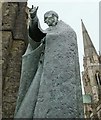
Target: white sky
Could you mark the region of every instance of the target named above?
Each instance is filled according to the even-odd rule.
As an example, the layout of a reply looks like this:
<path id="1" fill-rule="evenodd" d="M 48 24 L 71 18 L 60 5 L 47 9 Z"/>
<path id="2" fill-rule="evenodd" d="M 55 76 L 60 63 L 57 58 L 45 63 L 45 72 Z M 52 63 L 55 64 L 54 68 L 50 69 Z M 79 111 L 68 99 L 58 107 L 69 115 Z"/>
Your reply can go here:
<path id="1" fill-rule="evenodd" d="M 99 0 L 28 0 L 28 6 L 31 7 L 32 5 L 37 6 L 39 6 L 38 12 L 38 16 L 42 29 L 46 29 L 48 26 L 45 24 L 43 19 L 44 13 L 50 10 L 53 10 L 57 12 L 59 16 L 59 19 L 63 20 L 66 23 L 72 27 L 75 31 L 77 35 L 78 49 L 79 53 L 80 69 L 81 73 L 83 70 L 83 57 L 84 53 L 83 48 L 83 39 L 82 35 L 81 20 L 82 19 L 89 34 L 93 43 L 98 53 L 99 49 Z"/>

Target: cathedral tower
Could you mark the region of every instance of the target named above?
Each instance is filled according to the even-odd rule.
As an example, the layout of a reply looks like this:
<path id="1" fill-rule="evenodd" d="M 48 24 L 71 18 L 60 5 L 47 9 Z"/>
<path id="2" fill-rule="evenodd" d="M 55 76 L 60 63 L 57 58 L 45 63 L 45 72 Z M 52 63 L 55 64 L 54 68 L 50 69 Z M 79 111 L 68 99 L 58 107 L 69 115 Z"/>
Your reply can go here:
<path id="1" fill-rule="evenodd" d="M 91 103 L 86 103 L 85 110 L 85 116 L 88 117 L 92 117 L 90 116 L 96 117 L 98 116 L 99 117 L 101 113 L 100 113 L 101 111 L 97 110 L 97 106 L 98 108 L 101 100 L 101 58 L 100 60 L 101 56 L 99 55 L 98 55 L 89 35 L 82 20 L 81 19 L 82 29 L 83 40 L 84 48 L 84 56 L 83 61 L 84 71 L 82 73 L 82 77 L 84 88 L 85 96 L 84 94 L 85 99 L 91 99 Z"/>

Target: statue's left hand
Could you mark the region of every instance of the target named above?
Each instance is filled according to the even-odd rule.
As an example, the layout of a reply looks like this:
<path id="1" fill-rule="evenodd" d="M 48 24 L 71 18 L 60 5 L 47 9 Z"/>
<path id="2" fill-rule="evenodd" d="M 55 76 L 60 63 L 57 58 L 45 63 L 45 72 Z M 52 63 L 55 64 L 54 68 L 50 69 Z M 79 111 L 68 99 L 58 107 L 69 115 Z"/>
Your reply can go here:
<path id="1" fill-rule="evenodd" d="M 33 4 L 32 7 L 29 11 L 30 15 L 30 16 L 32 19 L 36 16 L 38 8 L 38 5 L 37 7 L 33 7 Z"/>

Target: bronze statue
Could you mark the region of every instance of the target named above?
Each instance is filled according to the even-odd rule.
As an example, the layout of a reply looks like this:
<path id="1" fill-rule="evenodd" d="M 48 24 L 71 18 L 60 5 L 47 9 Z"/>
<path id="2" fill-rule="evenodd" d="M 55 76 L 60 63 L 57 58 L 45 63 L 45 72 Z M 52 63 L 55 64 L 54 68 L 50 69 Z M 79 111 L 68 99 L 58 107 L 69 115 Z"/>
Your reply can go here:
<path id="1" fill-rule="evenodd" d="M 33 7 L 29 10 L 30 14 L 29 35 L 29 43 L 26 51 L 22 58 L 22 68 L 20 84 L 17 103 L 15 114 L 15 118 L 82 118 L 83 116 L 83 110 L 82 95 L 80 78 L 79 63 L 78 55 L 77 40 L 76 35 L 73 29 L 68 25 L 61 20 L 59 20 L 59 17 L 57 13 L 53 11 L 49 11 L 45 13 L 44 17 L 44 21 L 49 27 L 44 31 L 40 28 L 39 21 L 37 15 L 37 13 L 38 7 Z"/>

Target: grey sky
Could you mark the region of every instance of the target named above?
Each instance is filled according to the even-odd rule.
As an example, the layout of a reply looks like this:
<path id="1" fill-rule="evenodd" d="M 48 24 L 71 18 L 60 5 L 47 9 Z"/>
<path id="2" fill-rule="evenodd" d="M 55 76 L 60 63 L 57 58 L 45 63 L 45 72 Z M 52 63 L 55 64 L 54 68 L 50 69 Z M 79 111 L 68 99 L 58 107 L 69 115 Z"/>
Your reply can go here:
<path id="1" fill-rule="evenodd" d="M 95 47 L 98 53 L 99 49 L 99 1 L 95 0 L 63 0 L 47 0 L 49 1 L 43 0 L 28 0 L 28 6 L 31 7 L 32 3 L 35 6 L 39 6 L 38 13 L 38 15 L 42 29 L 46 29 L 48 27 L 44 22 L 43 17 L 45 12 L 51 10 L 53 10 L 57 12 L 59 16 L 59 19 L 63 20 L 63 21 L 71 26 L 75 31 L 77 35 L 78 47 L 79 55 L 80 67 L 81 73 L 83 70 L 83 57 L 84 53 L 83 48 L 83 41 L 81 25 L 81 19 L 82 19 L 91 38 L 92 42 L 93 42 Z"/>

